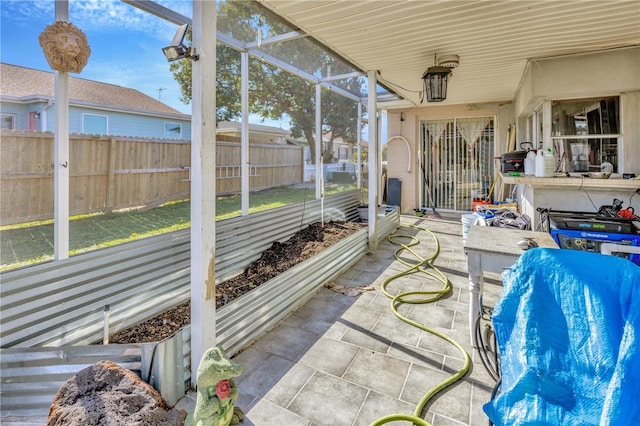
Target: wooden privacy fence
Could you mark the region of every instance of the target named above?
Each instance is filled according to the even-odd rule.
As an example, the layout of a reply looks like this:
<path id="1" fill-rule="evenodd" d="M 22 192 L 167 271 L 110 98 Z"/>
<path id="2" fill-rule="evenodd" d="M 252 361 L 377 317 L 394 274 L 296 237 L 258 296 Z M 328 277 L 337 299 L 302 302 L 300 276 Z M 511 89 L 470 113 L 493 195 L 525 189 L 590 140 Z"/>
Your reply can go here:
<path id="1" fill-rule="evenodd" d="M 304 152 L 302 147 L 290 145 L 262 144 L 250 143 L 249 148 L 249 164 L 250 190 L 261 190 L 274 187 L 291 185 L 303 182 L 303 159 Z M 216 144 L 217 165 L 216 178 L 216 192 L 220 195 L 237 193 L 241 191 L 241 143 L 218 140 Z"/>
<path id="2" fill-rule="evenodd" d="M 70 177 L 69 208 L 72 215 L 141 207 L 153 207 L 169 201 L 189 198 L 190 185 L 190 142 L 185 140 L 103 136 L 75 134 L 69 137 L 69 169 Z M 2 225 L 52 219 L 54 210 L 54 135 L 50 132 L 14 131 L 3 129 L 1 133 L 0 178 L 0 211 Z M 300 183 L 303 178 L 303 151 L 301 147 L 287 145 L 251 144 L 249 149 L 250 165 L 250 190 L 257 190 Z M 217 164 L 216 183 L 217 194 L 238 193 L 241 188 L 240 144 L 235 142 L 216 141 Z"/>

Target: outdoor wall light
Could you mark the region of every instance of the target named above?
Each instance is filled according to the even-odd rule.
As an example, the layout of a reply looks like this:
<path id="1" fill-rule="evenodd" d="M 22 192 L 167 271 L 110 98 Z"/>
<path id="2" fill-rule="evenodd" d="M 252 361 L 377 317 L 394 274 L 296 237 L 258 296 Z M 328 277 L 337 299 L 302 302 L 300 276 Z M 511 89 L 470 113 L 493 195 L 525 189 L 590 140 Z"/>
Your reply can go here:
<path id="1" fill-rule="evenodd" d="M 437 55 L 434 60 L 436 65 L 428 68 L 425 72 L 422 77 L 424 85 L 424 92 L 426 95 L 427 102 L 441 102 L 446 99 L 446 95 L 448 79 L 452 69 L 458 65 L 458 55 L 450 55 L 439 59 L 438 61 Z"/>
<path id="2" fill-rule="evenodd" d="M 195 48 L 184 46 L 184 40 L 189 26 L 188 24 L 184 24 L 177 29 L 170 46 L 162 48 L 162 50 L 167 60 L 170 62 L 181 59 L 199 60 L 199 55 L 195 53 Z"/>

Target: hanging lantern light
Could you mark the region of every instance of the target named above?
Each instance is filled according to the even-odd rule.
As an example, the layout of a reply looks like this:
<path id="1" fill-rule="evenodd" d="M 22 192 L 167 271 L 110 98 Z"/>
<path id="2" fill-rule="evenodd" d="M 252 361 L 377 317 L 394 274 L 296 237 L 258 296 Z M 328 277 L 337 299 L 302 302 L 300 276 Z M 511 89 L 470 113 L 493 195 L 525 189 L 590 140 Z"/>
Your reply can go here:
<path id="1" fill-rule="evenodd" d="M 423 100 L 425 95 L 428 102 L 443 102 L 446 98 L 448 80 L 453 69 L 459 65 L 459 55 L 446 55 L 439 57 L 434 53 L 434 66 L 428 68 L 425 72 L 422 77 L 424 84 Z"/>
<path id="2" fill-rule="evenodd" d="M 450 68 L 442 66 L 432 66 L 426 70 L 422 77 L 424 84 L 424 91 L 426 95 L 427 102 L 441 102 L 446 99 L 448 77 L 451 72 Z"/>

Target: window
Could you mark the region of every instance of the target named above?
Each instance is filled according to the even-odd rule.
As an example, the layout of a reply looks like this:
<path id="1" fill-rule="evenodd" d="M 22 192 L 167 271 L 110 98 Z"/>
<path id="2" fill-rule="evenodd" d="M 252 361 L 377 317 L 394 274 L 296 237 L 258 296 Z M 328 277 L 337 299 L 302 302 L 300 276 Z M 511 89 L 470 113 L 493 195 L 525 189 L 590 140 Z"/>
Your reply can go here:
<path id="1" fill-rule="evenodd" d="M 342 147 L 338 148 L 340 149 L 339 159 L 342 160 L 347 160 L 349 159 L 348 152 L 348 147 Z"/>
<path id="2" fill-rule="evenodd" d="M 14 129 L 15 127 L 15 116 L 11 114 L 1 114 L 0 116 L 1 120 L 1 124 L 0 127 L 3 128 L 10 129 Z"/>
<path id="3" fill-rule="evenodd" d="M 90 134 L 108 134 L 108 117 L 103 115 L 87 114 L 83 114 L 83 133 Z"/>
<path id="4" fill-rule="evenodd" d="M 165 127 L 164 136 L 168 138 L 181 138 L 181 124 L 179 123 L 166 122 Z"/>
<path id="5" fill-rule="evenodd" d="M 567 172 L 579 172 L 600 171 L 602 163 L 611 163 L 614 172 L 618 172 L 618 155 L 620 132 L 620 121 L 619 100 L 617 96 L 607 98 L 596 98 L 564 101 L 560 100 L 552 102 L 552 139 L 555 151 L 559 157 L 561 167 Z"/>

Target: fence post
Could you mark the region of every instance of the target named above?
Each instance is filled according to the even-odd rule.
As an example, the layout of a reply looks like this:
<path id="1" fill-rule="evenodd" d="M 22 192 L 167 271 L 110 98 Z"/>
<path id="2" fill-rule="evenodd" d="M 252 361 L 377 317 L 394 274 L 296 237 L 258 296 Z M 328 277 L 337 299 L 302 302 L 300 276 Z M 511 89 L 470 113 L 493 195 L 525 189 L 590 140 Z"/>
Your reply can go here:
<path id="1" fill-rule="evenodd" d="M 115 163 L 116 139 L 113 137 L 109 137 L 109 148 L 108 152 L 106 190 L 105 211 L 108 214 L 112 213 L 115 202 Z"/>

